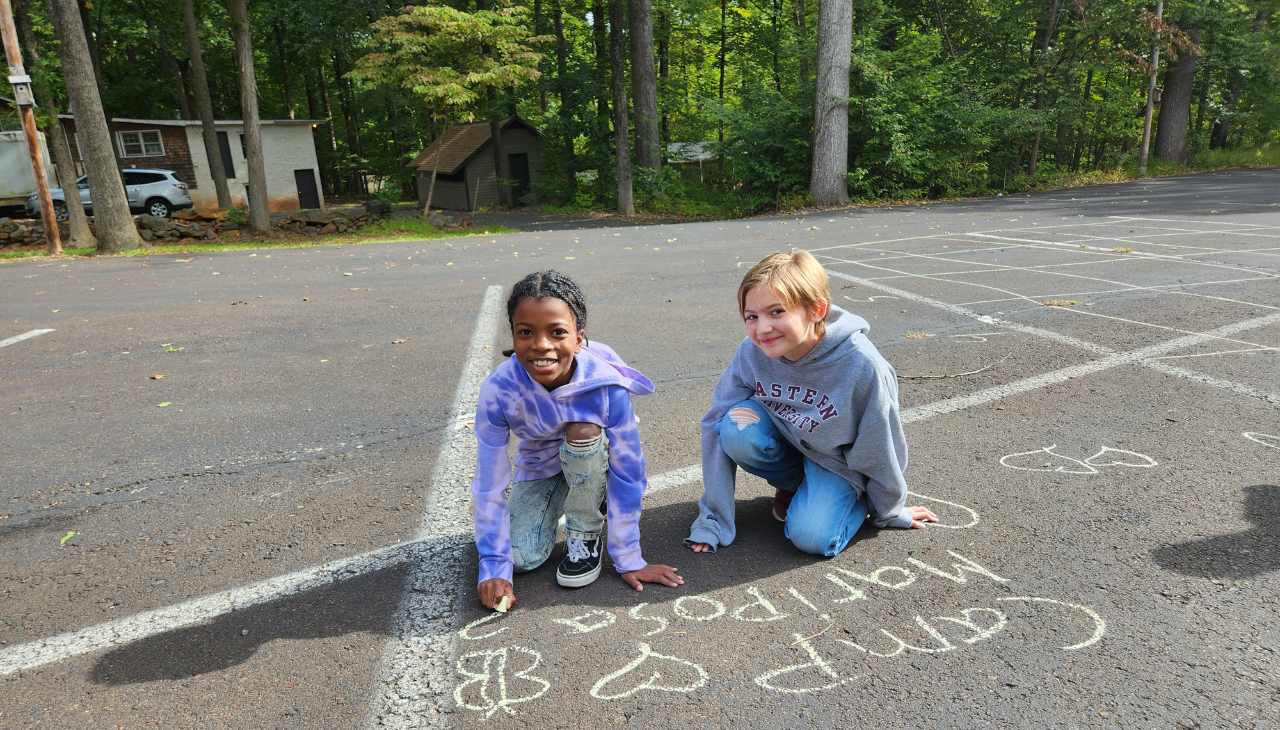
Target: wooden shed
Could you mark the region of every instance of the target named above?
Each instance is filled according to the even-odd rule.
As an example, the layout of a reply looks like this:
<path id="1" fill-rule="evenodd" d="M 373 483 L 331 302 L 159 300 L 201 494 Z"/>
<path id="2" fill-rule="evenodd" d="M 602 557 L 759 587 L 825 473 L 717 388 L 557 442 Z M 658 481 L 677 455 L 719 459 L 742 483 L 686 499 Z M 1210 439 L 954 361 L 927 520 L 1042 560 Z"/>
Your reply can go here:
<path id="1" fill-rule="evenodd" d="M 410 165 L 415 168 L 419 203 L 425 204 L 435 171 L 435 190 L 431 198 L 432 208 L 469 211 L 498 204 L 497 179 L 489 121 L 451 126 L 428 146 Z M 540 132 L 517 116 L 502 122 L 502 141 L 513 182 L 513 199 L 517 205 L 526 199 L 541 168 L 542 142 Z"/>

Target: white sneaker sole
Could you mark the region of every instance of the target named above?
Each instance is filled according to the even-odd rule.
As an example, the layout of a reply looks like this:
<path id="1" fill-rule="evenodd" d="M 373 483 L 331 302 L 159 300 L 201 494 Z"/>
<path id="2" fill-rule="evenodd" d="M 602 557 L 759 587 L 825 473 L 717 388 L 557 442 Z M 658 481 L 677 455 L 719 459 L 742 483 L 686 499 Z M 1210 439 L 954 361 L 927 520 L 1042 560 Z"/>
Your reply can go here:
<path id="1" fill-rule="evenodd" d="M 584 587 L 594 582 L 599 576 L 602 570 L 603 562 L 602 560 L 593 571 L 583 574 L 575 576 L 567 576 L 561 573 L 557 569 L 556 578 L 557 582 L 560 586 L 572 588 Z"/>

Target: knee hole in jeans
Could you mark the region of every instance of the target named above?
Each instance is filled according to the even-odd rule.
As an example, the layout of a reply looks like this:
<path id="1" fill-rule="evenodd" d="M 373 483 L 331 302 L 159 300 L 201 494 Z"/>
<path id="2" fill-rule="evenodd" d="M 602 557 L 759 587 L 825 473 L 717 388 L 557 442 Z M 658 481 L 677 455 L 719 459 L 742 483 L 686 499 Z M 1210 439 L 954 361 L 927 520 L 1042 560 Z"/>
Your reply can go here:
<path id="1" fill-rule="evenodd" d="M 572 422 L 565 425 L 565 440 L 571 443 L 576 443 L 591 442 L 597 440 L 601 435 L 601 428 L 596 424 L 584 422 Z"/>

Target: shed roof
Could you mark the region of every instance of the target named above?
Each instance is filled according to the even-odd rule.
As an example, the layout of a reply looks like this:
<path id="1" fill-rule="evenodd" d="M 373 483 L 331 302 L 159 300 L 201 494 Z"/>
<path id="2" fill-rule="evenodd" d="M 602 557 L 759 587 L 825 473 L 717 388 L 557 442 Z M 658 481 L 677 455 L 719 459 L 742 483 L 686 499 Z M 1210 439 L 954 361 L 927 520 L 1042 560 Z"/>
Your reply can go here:
<path id="1" fill-rule="evenodd" d="M 428 147 L 424 149 L 409 166 L 414 168 L 427 171 L 434 169 L 443 174 L 453 174 L 459 169 L 490 140 L 490 123 L 486 121 L 451 126 L 439 135 Z M 538 135 L 538 131 L 519 117 L 510 117 L 501 124 L 504 130 L 517 124 Z"/>

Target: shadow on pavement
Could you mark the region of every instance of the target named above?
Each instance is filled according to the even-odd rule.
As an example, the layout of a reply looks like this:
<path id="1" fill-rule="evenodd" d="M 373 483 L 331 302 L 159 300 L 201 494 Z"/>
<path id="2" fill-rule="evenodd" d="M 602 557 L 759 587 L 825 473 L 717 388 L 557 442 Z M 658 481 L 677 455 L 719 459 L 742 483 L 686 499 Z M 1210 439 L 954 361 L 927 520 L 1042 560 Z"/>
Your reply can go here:
<path id="1" fill-rule="evenodd" d="M 674 589 L 659 585 L 649 585 L 638 594 L 619 578 L 610 560 L 606 560 L 600 578 L 589 586 L 578 589 L 560 588 L 555 579 L 556 566 L 564 553 L 562 545 L 557 547 L 548 561 L 536 570 L 515 576 L 515 589 L 521 609 L 528 610 L 557 606 L 606 607 L 630 607 L 642 602 L 667 601 L 683 595 L 702 594 L 733 586 L 745 586 L 764 579 L 831 560 L 827 558 L 801 553 L 783 536 L 783 526 L 771 516 L 771 497 L 738 500 L 737 515 L 738 536 L 733 545 L 720 548 L 715 554 L 695 554 L 682 544 L 697 513 L 697 502 L 681 502 L 647 508 L 642 515 L 642 546 L 646 562 L 674 565 L 685 579 L 684 586 Z M 842 555 L 859 550 L 862 545 L 879 537 L 880 530 L 865 525 Z M 473 597 L 462 620 L 469 622 L 487 613 Z"/>
<path id="2" fill-rule="evenodd" d="M 1244 579 L 1280 569 L 1280 485 L 1254 485 L 1246 488 L 1245 513 L 1255 524 L 1254 528 L 1238 533 L 1167 545 L 1153 551 L 1153 558 L 1163 567 L 1189 576 L 1222 579 Z"/>
<path id="3" fill-rule="evenodd" d="M 95 684 L 124 685 L 159 680 L 183 679 L 226 669 L 245 662 L 267 643 L 277 639 L 292 640 L 326 638 L 355 633 L 387 634 L 399 601 L 406 567 L 402 565 L 367 574 L 221 616 L 213 622 L 157 635 L 115 649 L 98 658 L 89 674 Z"/>

